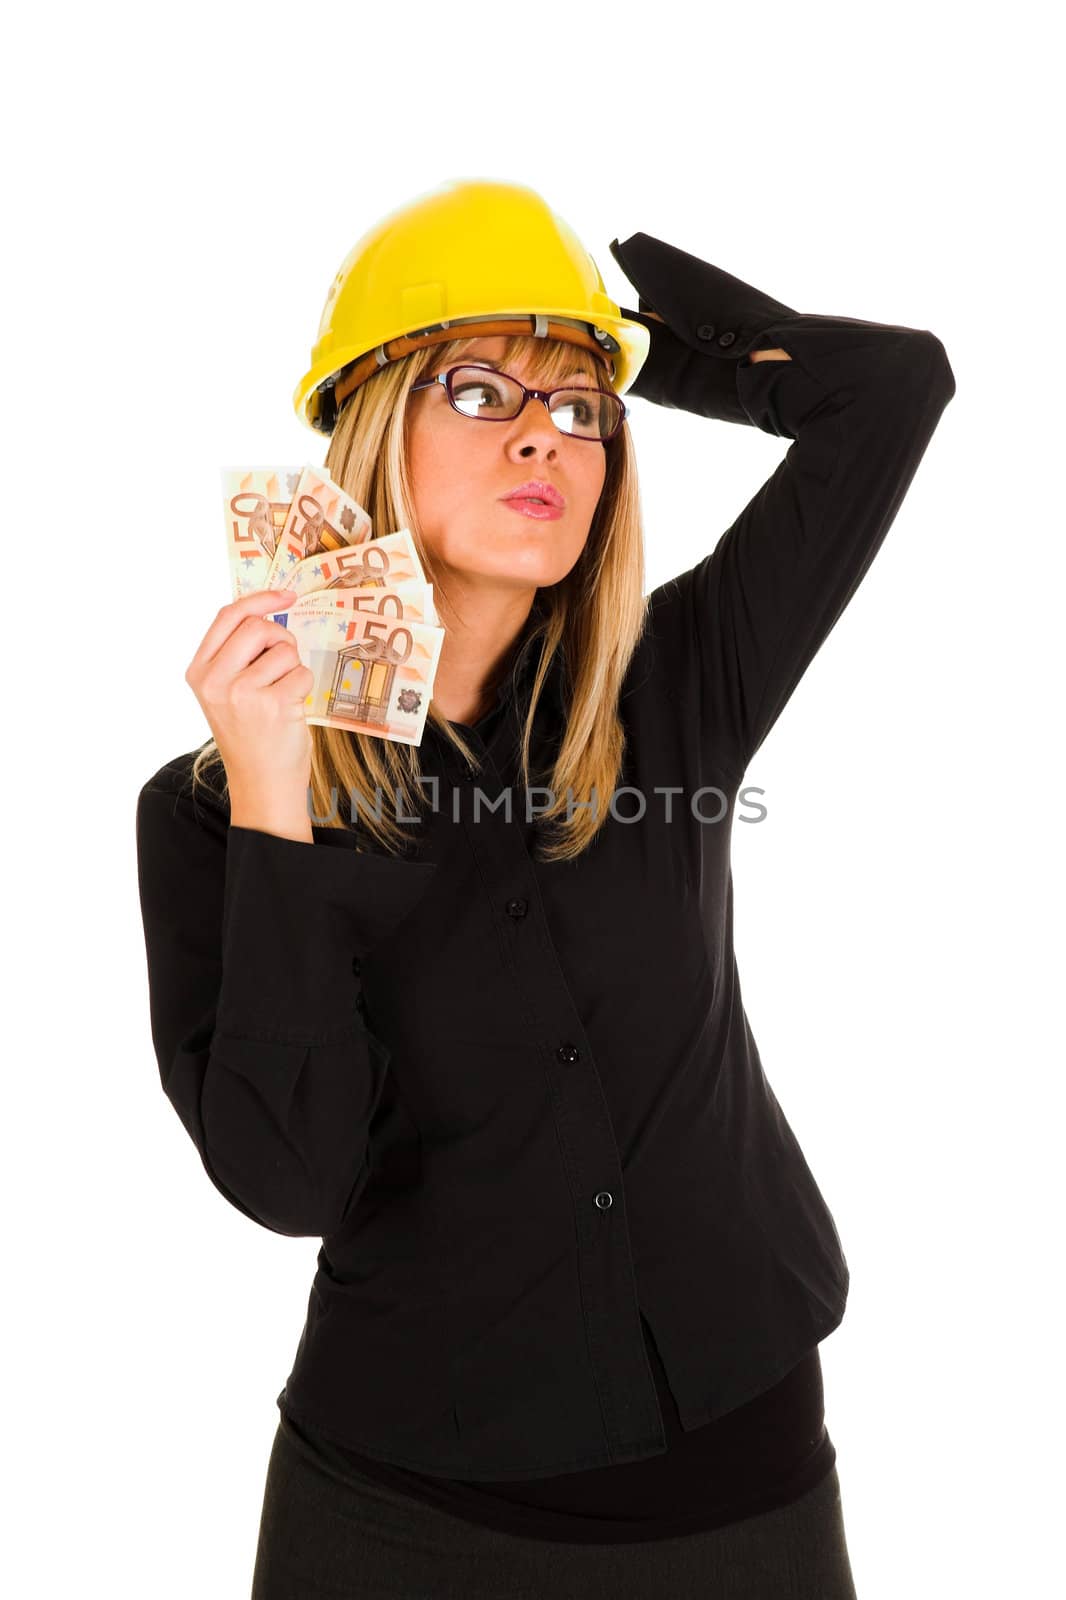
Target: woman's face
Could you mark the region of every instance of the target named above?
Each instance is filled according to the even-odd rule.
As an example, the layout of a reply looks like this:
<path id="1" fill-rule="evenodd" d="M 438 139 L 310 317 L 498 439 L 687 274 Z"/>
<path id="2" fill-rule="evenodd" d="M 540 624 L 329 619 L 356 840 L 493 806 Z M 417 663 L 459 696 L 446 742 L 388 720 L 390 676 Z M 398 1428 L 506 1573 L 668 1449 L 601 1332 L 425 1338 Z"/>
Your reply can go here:
<path id="1" fill-rule="evenodd" d="M 412 395 L 409 402 L 409 463 L 419 529 L 434 558 L 448 575 L 462 576 L 467 587 L 493 586 L 526 590 L 555 585 L 569 574 L 584 548 L 606 475 L 606 454 L 603 442 L 566 436 L 556 428 L 543 402 L 531 399 L 514 419 L 488 422 L 459 415 L 449 403 L 443 384 L 437 383 Z M 507 507 L 502 498 L 532 478 L 554 485 L 566 502 L 558 520 L 535 520 Z M 471 339 L 462 356 L 463 361 L 503 360 L 504 336 Z M 534 385 L 526 357 L 512 361 L 507 370 L 523 382 Z M 582 373 L 573 378 L 574 386 L 594 386 Z M 426 378 L 447 368 L 436 364 L 426 372 Z"/>

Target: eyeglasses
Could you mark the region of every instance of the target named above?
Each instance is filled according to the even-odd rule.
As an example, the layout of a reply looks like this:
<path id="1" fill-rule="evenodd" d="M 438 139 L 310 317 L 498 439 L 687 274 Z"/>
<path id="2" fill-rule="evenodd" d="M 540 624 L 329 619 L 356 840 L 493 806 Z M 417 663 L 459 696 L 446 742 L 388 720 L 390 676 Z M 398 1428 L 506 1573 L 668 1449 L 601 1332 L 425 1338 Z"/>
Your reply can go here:
<path id="1" fill-rule="evenodd" d="M 599 442 L 606 442 L 618 433 L 630 410 L 613 391 L 596 388 L 567 388 L 545 391 L 527 387 L 510 375 L 478 363 L 453 367 L 411 387 L 413 393 L 439 383 L 444 385 L 451 406 L 461 415 L 484 421 L 500 422 L 516 418 L 530 398 L 544 401 L 555 425 L 563 434 Z"/>

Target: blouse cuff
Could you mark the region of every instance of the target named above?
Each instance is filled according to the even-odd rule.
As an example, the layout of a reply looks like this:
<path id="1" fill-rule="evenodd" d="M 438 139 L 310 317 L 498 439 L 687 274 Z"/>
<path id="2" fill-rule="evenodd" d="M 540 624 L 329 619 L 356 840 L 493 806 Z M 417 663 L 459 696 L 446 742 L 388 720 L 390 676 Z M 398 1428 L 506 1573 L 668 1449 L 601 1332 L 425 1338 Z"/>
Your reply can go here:
<path id="1" fill-rule="evenodd" d="M 316 830 L 315 845 L 232 824 L 228 828 L 222 930 L 223 972 L 217 1019 L 217 1031 L 235 1036 L 301 1044 L 324 1043 L 357 1030 L 358 961 L 391 936 L 427 890 L 437 865 L 356 851 L 353 835 L 329 842 L 340 847 L 321 849 L 318 834 L 342 830 Z"/>

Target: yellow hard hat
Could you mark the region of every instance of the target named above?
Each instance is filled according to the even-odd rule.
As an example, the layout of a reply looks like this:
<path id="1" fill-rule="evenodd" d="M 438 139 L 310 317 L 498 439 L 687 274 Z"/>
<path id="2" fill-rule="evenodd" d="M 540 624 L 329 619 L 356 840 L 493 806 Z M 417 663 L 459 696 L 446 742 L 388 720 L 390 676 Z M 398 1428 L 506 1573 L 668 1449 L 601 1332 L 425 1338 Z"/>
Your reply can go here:
<path id="1" fill-rule="evenodd" d="M 357 241 L 341 265 L 328 292 L 309 369 L 293 393 L 295 410 L 303 423 L 320 433 L 331 434 L 342 402 L 376 369 L 425 345 L 484 334 L 521 334 L 560 339 L 594 351 L 603 361 L 609 386 L 620 396 L 632 385 L 649 352 L 650 336 L 645 325 L 625 317 L 607 293 L 598 266 L 567 223 L 531 188 L 506 181 L 451 180 L 389 213 Z"/>

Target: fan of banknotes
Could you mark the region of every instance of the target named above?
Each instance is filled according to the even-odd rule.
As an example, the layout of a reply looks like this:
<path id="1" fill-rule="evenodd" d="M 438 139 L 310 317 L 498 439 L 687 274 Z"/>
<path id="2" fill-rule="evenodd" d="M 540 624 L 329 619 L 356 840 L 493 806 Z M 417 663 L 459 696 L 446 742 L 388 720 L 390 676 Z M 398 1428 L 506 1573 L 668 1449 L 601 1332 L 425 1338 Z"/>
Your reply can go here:
<path id="1" fill-rule="evenodd" d="M 373 539 L 370 515 L 317 465 L 298 467 L 224 468 L 223 474 L 227 547 L 233 598 L 262 589 L 292 589 L 297 596 L 287 611 L 265 614 L 293 633 L 301 663 L 314 671 L 314 684 L 305 704 L 308 723 L 366 733 L 405 744 L 420 745 L 445 631 L 441 624 L 409 528 Z"/>

